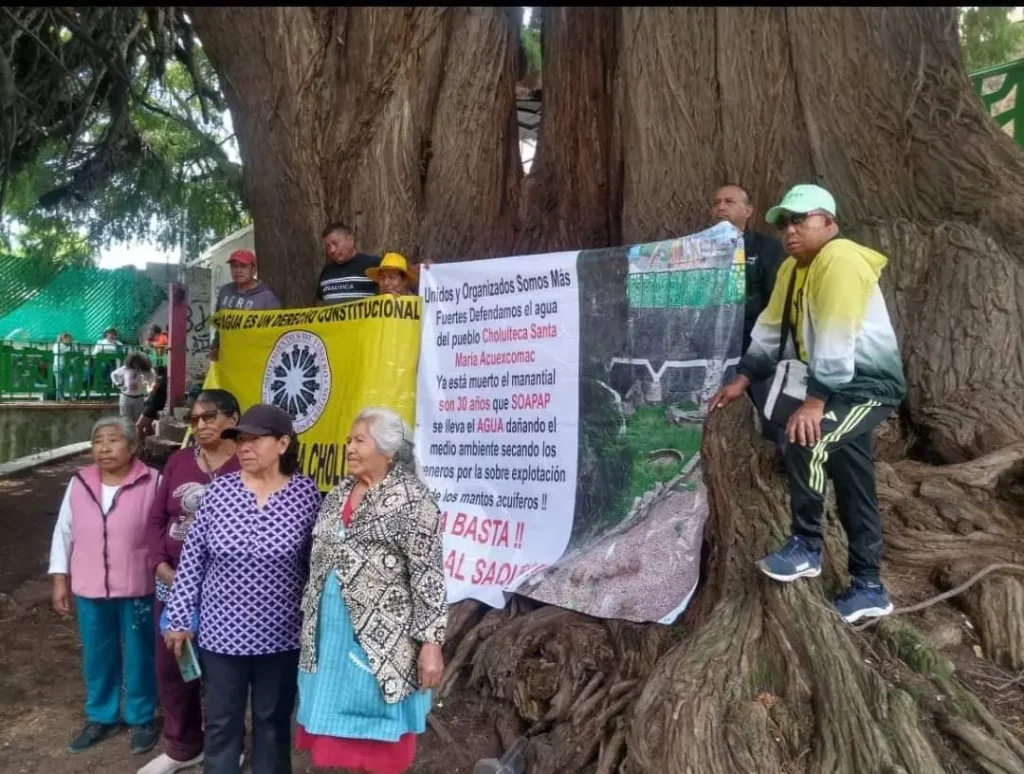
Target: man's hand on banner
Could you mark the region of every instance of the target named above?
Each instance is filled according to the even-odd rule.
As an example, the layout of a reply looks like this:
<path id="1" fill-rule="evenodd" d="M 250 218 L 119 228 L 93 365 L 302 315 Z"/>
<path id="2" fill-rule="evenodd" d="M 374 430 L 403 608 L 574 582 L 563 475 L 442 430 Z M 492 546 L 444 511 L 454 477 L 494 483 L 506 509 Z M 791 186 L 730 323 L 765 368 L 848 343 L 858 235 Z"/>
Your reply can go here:
<path id="1" fill-rule="evenodd" d="M 424 268 L 428 270 L 433 263 L 432 260 L 428 258 L 411 266 L 410 268 L 415 280 L 417 291 L 420 280 L 421 272 Z"/>
<path id="2" fill-rule="evenodd" d="M 790 443 L 797 443 L 802 446 L 811 446 L 821 440 L 821 423 L 823 418 L 825 405 L 824 401 L 809 396 L 802 405 L 791 416 L 786 427 L 786 435 Z"/>
<path id="3" fill-rule="evenodd" d="M 708 410 L 710 412 L 720 408 L 724 408 L 743 395 L 751 384 L 751 380 L 746 376 L 741 374 L 737 376 L 734 380 L 724 387 L 719 390 L 710 400 Z"/>

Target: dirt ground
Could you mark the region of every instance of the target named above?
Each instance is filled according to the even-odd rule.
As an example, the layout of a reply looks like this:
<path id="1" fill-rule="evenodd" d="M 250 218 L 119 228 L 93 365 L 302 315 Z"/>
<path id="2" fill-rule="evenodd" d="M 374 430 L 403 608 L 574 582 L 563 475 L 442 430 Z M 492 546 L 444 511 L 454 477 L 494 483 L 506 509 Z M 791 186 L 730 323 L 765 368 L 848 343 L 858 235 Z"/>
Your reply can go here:
<path id="1" fill-rule="evenodd" d="M 52 529 L 67 480 L 85 457 L 42 467 L 16 478 L 0 479 L 0 632 L 0 774 L 131 774 L 153 756 L 131 756 L 126 732 L 105 742 L 96 749 L 73 757 L 66 752 L 66 744 L 83 723 L 83 696 L 78 637 L 73 619 L 63 620 L 50 608 L 50 593 L 46 570 Z M 981 695 L 996 715 L 1024 738 L 1024 683 L 1021 675 L 996 666 L 982 656 L 980 641 L 966 616 L 952 605 L 940 604 L 909 620 L 939 652 L 959 680 Z M 455 691 L 432 713 L 441 721 L 447 738 L 442 740 L 432 728 L 420 738 L 419 756 L 409 774 L 471 774 L 476 759 L 497 754 L 498 740 L 493 728 L 494 707 L 467 692 Z M 935 594 L 927 580 L 915 574 L 888 573 L 885 577 L 898 606 L 911 604 Z M 891 679 L 907 683 L 907 669 L 880 639 L 861 636 L 866 658 L 891 665 Z M 313 771 L 304 756 L 296 753 L 294 772 L 301 774 Z M 934 686 L 921 678 L 919 691 L 934 694 Z M 930 698 L 938 708 L 948 697 L 933 694 Z"/>
<path id="2" fill-rule="evenodd" d="M 86 456 L 32 470 L 18 477 L 0 479 L 0 611 L 0 774 L 132 774 L 157 752 L 135 757 L 129 753 L 127 731 L 78 756 L 65 752 L 72 735 L 83 723 L 84 694 L 80 668 L 79 640 L 74 620 L 61 618 L 50 608 L 50 589 L 46 572 L 52 531 L 66 483 L 76 468 L 88 462 Z M 419 739 L 419 754 L 410 774 L 470 774 L 477 759 L 495 754 L 498 743 L 490 718 L 494 717 L 475 697 L 454 693 L 433 711 L 452 739 L 442 741 L 432 728 Z M 303 753 L 294 756 L 296 774 L 313 771 Z"/>

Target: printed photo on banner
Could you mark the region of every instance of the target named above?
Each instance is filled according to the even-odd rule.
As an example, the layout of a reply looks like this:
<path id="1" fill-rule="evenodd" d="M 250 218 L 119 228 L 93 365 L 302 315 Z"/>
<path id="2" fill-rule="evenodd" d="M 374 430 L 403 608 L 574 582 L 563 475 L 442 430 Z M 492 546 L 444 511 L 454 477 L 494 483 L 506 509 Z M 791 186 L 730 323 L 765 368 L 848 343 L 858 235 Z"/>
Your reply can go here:
<path id="1" fill-rule="evenodd" d="M 417 397 L 417 446 L 424 476 L 436 495 L 445 522 L 445 556 L 451 602 L 470 597 L 501 607 L 509 591 L 592 615 L 639 621 L 672 621 L 685 609 L 699 576 L 701 540 L 709 509 L 698 458 L 707 400 L 731 374 L 740 356 L 745 278 L 742 233 L 725 223 L 694 235 L 647 245 L 438 265 L 423 275 L 423 335 Z"/>

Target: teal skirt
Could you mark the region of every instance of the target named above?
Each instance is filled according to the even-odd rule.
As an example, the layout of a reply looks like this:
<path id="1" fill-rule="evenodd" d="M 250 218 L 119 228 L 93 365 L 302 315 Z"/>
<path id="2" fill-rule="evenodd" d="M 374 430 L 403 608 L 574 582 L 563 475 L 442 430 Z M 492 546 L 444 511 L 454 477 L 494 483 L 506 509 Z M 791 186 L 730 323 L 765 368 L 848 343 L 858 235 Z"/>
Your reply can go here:
<path id="1" fill-rule="evenodd" d="M 386 703 L 378 683 L 372 672 L 365 652 L 356 640 L 349 613 L 336 575 L 332 571 L 326 580 L 319 608 L 319 620 L 317 630 L 317 670 L 314 674 L 301 669 L 298 673 L 299 707 L 297 721 L 308 734 L 345 738 L 395 742 L 408 733 L 419 734 L 425 732 L 427 715 L 432 703 L 432 691 L 419 691 L 394 704 Z"/>

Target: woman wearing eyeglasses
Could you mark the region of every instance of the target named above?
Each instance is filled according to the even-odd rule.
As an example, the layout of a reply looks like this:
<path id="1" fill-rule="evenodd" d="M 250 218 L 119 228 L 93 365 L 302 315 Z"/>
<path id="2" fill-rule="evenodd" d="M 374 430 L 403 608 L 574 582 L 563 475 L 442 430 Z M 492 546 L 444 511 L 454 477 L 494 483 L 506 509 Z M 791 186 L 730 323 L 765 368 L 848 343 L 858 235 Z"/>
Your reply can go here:
<path id="1" fill-rule="evenodd" d="M 158 627 L 163 608 L 168 601 L 184 542 L 206 488 L 218 477 L 240 471 L 234 441 L 220 438 L 222 431 L 238 424 L 240 408 L 235 396 L 224 390 L 212 389 L 201 392 L 191 409 L 190 422 L 197 445 L 174 452 L 164 467 L 156 499 L 149 515 L 148 540 L 150 561 L 156 575 L 155 619 Z M 166 649 L 162 636 L 157 636 L 156 658 L 159 695 L 164 715 L 164 753 L 139 770 L 139 774 L 168 774 L 198 764 L 203 758 L 204 740 L 200 681 L 184 682 L 174 655 Z"/>

